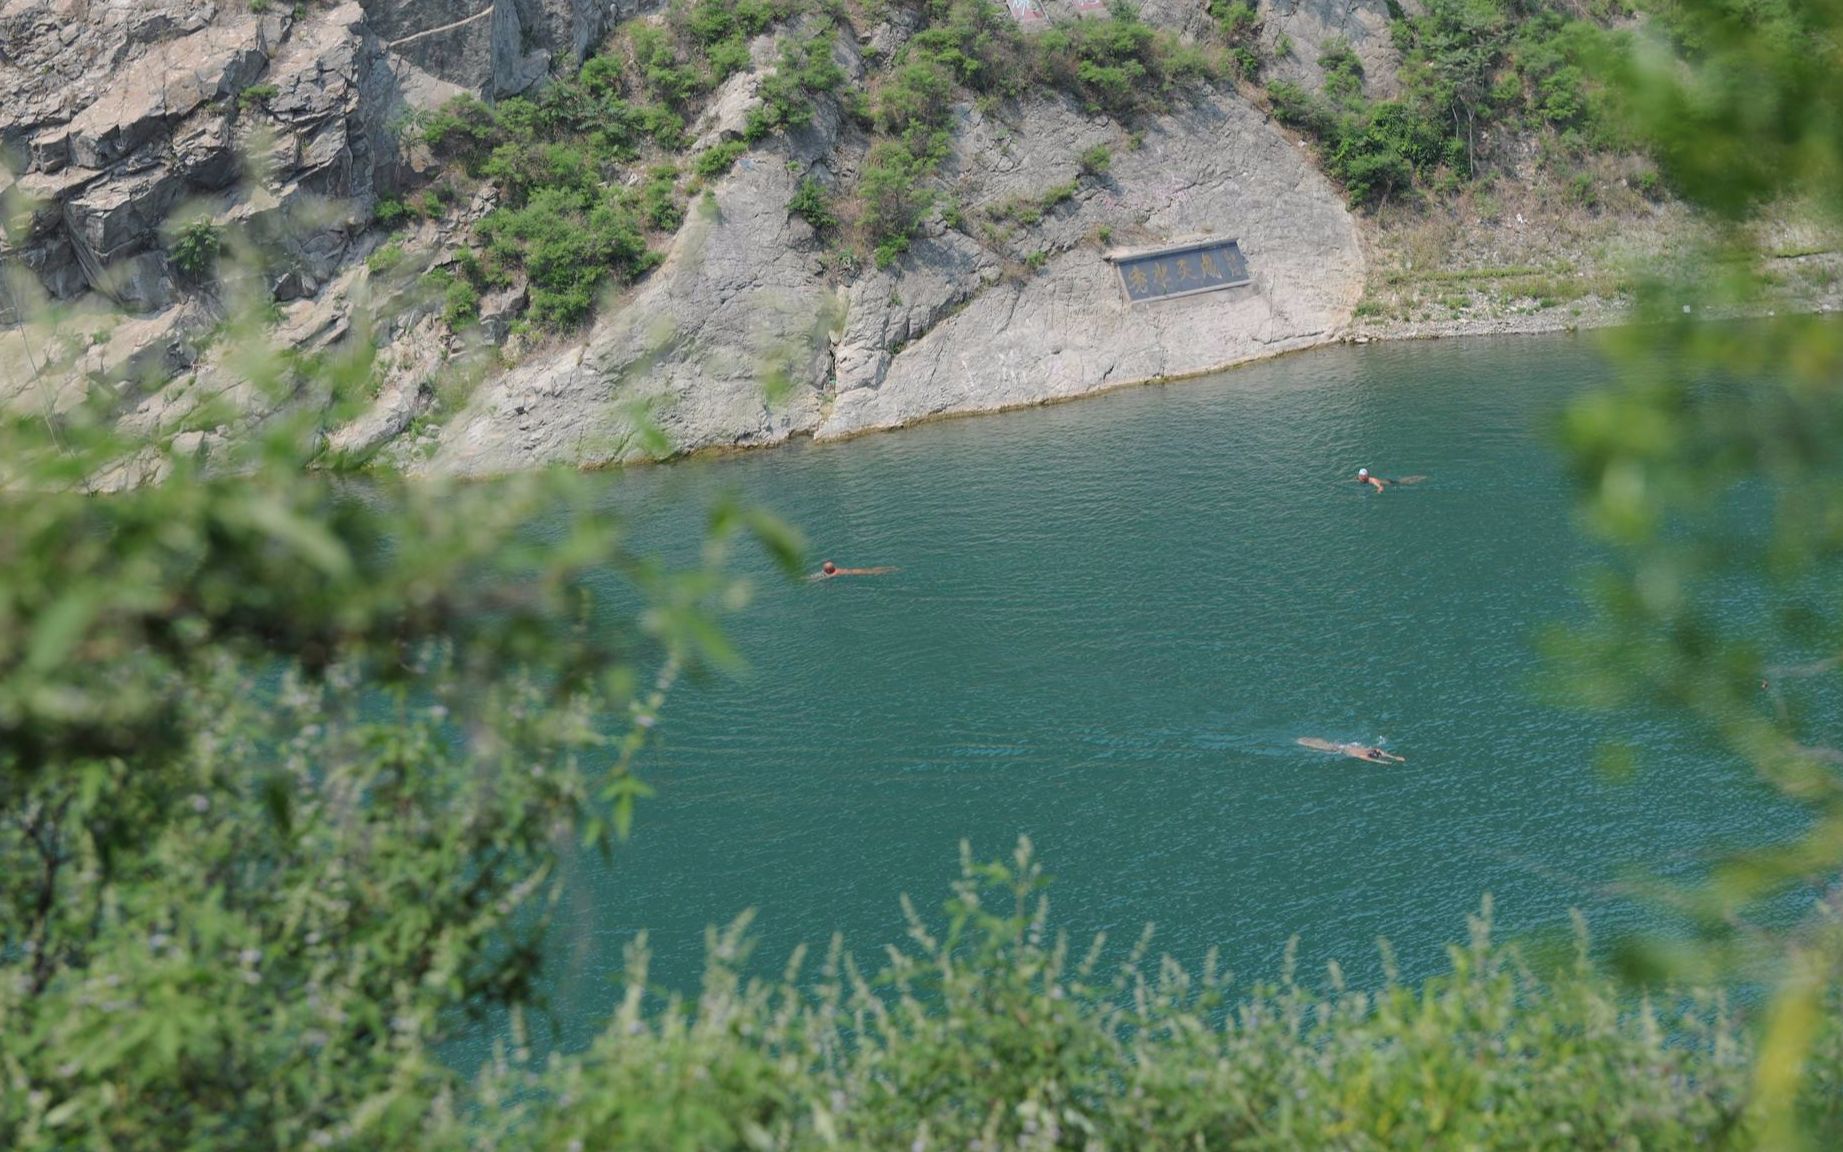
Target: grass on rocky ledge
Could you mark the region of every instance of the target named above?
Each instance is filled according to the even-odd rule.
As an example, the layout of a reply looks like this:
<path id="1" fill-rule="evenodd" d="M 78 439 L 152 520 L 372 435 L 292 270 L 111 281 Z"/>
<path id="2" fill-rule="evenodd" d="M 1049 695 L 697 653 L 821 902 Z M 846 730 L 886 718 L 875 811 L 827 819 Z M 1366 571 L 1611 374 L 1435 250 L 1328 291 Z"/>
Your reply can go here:
<path id="1" fill-rule="evenodd" d="M 422 123 L 423 138 L 437 154 L 495 185 L 500 202 L 477 226 L 484 254 L 467 267 L 473 293 L 504 285 L 521 273 L 529 284 L 528 323 L 540 328 L 564 329 L 586 320 L 605 281 L 630 282 L 658 264 L 648 237 L 673 232 L 682 221 L 687 195 L 726 171 L 749 143 L 729 140 L 688 157 L 687 126 L 719 84 L 750 66 L 749 40 L 801 12 L 800 0 L 677 0 L 661 22 L 629 21 L 571 77 L 554 77 L 532 96 L 512 98 L 490 105 L 468 95 L 452 100 Z M 747 124 L 750 142 L 810 120 L 812 96 L 839 86 L 844 75 L 831 58 L 833 30 L 824 24 L 807 37 L 787 41 L 778 72 L 763 85 L 764 102 Z M 692 185 L 680 189 L 681 166 L 692 173 Z M 645 183 L 627 181 L 629 172 L 646 171 Z"/>
<path id="2" fill-rule="evenodd" d="M 925 25 L 912 36 L 885 74 L 872 81 L 870 106 L 875 139 L 860 176 L 863 238 L 880 268 L 897 260 L 937 201 L 930 181 L 950 148 L 949 122 L 954 103 L 968 95 L 987 106 L 1040 89 L 1064 92 L 1090 113 L 1123 121 L 1167 109 L 1189 85 L 1223 76 L 1230 66 L 1220 44 L 1193 45 L 1143 22 L 1130 4 L 1116 4 L 1105 18 L 1076 21 L 1026 37 L 1002 6 L 990 0 L 928 0 L 916 10 Z"/>
<path id="3" fill-rule="evenodd" d="M 1117 4 L 1104 18 L 1079 20 L 1025 35 L 996 0 L 912 0 L 904 5 L 916 29 L 895 55 L 850 92 L 832 46 L 848 10 L 807 0 L 675 0 L 660 19 L 629 20 L 573 77 L 557 77 L 535 94 L 490 105 L 462 97 L 426 120 L 424 136 L 437 152 L 498 187 L 500 203 L 478 227 L 483 249 L 468 290 L 476 297 L 522 274 L 529 284 L 528 324 L 553 331 L 583 323 L 606 284 L 631 282 L 657 264 L 656 241 L 679 226 L 689 197 L 727 172 L 750 145 L 811 121 L 815 97 L 831 92 L 871 133 L 855 189 L 814 186 L 802 203 L 804 216 L 820 194 L 826 242 L 844 247 L 841 263 L 894 263 L 941 201 L 935 177 L 950 148 L 952 109 L 969 99 L 988 107 L 1038 91 L 1061 92 L 1088 111 L 1123 123 L 1168 110 L 1199 84 L 1258 79 L 1265 66 L 1262 31 L 1258 9 L 1230 0 L 1211 3 L 1212 33 L 1193 43 L 1146 24 L 1130 4 Z M 1324 168 L 1358 204 L 1449 201 L 1489 187 L 1513 138 L 1539 139 L 1545 167 L 1565 196 L 1592 210 L 1605 183 L 1597 157 L 1621 146 L 1604 93 L 1587 77 L 1590 55 L 1617 35 L 1608 25 L 1625 11 L 1620 0 L 1578 12 L 1545 0 L 1431 0 L 1422 13 L 1393 21 L 1402 61 L 1398 96 L 1371 99 L 1356 52 L 1334 40 L 1319 59 L 1326 81 L 1316 94 L 1276 80 L 1266 90 L 1276 117 L 1317 137 Z M 749 40 L 798 17 L 803 34 L 786 37 L 741 139 L 722 141 L 692 154 L 686 127 L 722 82 L 751 66 Z M 1641 164 L 1631 180 L 1657 182 L 1656 169 Z"/>

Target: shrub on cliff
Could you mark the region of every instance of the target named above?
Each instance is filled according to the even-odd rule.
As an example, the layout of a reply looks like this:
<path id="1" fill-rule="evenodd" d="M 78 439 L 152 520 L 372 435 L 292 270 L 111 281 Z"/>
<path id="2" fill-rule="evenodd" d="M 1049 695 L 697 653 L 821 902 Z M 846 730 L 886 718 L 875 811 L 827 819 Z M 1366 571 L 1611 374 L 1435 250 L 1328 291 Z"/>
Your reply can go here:
<path id="1" fill-rule="evenodd" d="M 537 325 L 562 328 L 582 323 L 593 310 L 597 290 L 607 274 L 627 282 L 651 269 L 660 259 L 646 245 L 641 219 L 628 193 L 611 188 L 594 194 L 566 188 L 542 188 L 520 207 L 496 209 L 478 228 L 492 259 L 523 269 L 530 282 L 529 318 Z"/>
<path id="2" fill-rule="evenodd" d="M 423 139 L 438 156 L 460 160 L 471 167 L 489 152 L 498 125 L 493 110 L 472 94 L 462 94 L 451 99 L 426 117 L 422 125 Z"/>
<path id="3" fill-rule="evenodd" d="M 759 91 L 760 105 L 748 115 L 744 137 L 753 144 L 776 132 L 808 124 L 812 121 L 815 96 L 837 91 L 847 78 L 834 58 L 836 30 L 827 22 L 814 34 L 798 40 L 790 38 L 784 45 L 777 68 L 762 79 Z"/>
<path id="4" fill-rule="evenodd" d="M 638 193 L 627 192 L 637 161 L 686 149 L 685 122 L 715 85 L 749 64 L 748 41 L 792 15 L 797 5 L 779 0 L 700 0 L 672 4 L 664 22 L 631 21 L 571 77 L 555 77 L 534 93 L 487 105 L 472 96 L 458 97 L 427 118 L 422 129 L 429 146 L 498 186 L 501 204 L 478 226 L 490 263 L 524 271 L 532 279 L 528 319 L 544 328 L 578 324 L 591 313 L 597 288 L 606 277 L 629 281 L 657 263 L 645 245 L 645 230 L 669 231 L 679 226 L 685 209 L 676 184 L 678 163 L 652 163 Z M 692 159 L 690 169 L 700 180 L 716 179 L 751 142 L 810 121 L 815 97 L 838 90 L 846 76 L 833 57 L 836 31 L 822 20 L 805 36 L 787 41 L 777 68 L 761 82 L 762 104 L 747 118 L 746 141 L 723 142 Z"/>
<path id="5" fill-rule="evenodd" d="M 1260 39 L 1264 28 L 1264 21 L 1254 6 L 1246 0 L 1210 0 L 1208 10 L 1216 22 L 1219 33 L 1228 46 L 1231 58 L 1240 76 L 1248 81 L 1257 78 L 1265 63 Z"/>
<path id="6" fill-rule="evenodd" d="M 863 164 L 859 187 L 864 206 L 862 221 L 867 234 L 872 239 L 877 267 L 887 267 L 907 249 L 910 238 L 933 203 L 934 194 L 925 181 L 934 166 L 931 158 L 914 156 L 900 141 L 882 140 L 873 145 Z"/>
<path id="7" fill-rule="evenodd" d="M 934 199 L 927 184 L 950 149 L 950 115 L 954 102 L 969 95 L 988 101 L 1021 96 L 1035 83 L 1068 93 L 1090 110 L 1122 118 L 1165 109 L 1186 84 L 1218 74 L 1218 58 L 1143 23 L 1131 9 L 1120 5 L 1105 19 L 1079 21 L 1024 38 L 1005 9 L 991 0 L 933 0 L 919 9 L 928 24 L 913 35 L 876 88 L 872 123 L 880 138 L 863 167 L 859 191 L 865 202 L 863 233 L 881 267 L 898 257 Z M 900 146 L 902 156 L 885 144 Z"/>
<path id="8" fill-rule="evenodd" d="M 838 220 L 832 209 L 825 189 L 810 176 L 802 179 L 788 205 L 789 214 L 805 220 L 816 234 L 823 234 L 836 227 Z"/>
<path id="9" fill-rule="evenodd" d="M 1399 17 L 1392 26 L 1401 56 L 1401 94 L 1375 102 L 1364 94 L 1362 64 L 1346 42 L 1329 42 L 1318 60 L 1326 78 L 1316 95 L 1282 80 L 1267 86 L 1276 118 L 1317 136 L 1326 171 L 1360 204 L 1374 204 L 1437 181 L 1468 181 L 1484 169 L 1489 153 L 1486 139 L 1494 129 L 1554 133 L 1563 155 L 1625 146 L 1601 85 L 1592 81 L 1584 65 L 1619 38 L 1599 25 L 1543 6 L 1540 0 L 1432 0 L 1419 15 Z"/>
<path id="10" fill-rule="evenodd" d="M 170 258 L 175 269 L 183 276 L 195 282 L 201 282 L 210 278 L 215 270 L 223 246 L 219 229 L 208 219 L 198 218 L 177 229 L 169 243 Z"/>
<path id="11" fill-rule="evenodd" d="M 1036 38 L 1037 58 L 1048 82 L 1078 97 L 1089 110 L 1127 119 L 1138 112 L 1162 110 L 1184 84 L 1212 76 L 1216 68 L 1208 56 L 1147 25 L 1130 13 L 1116 12 L 1105 19 L 1080 21 L 1048 30 Z"/>

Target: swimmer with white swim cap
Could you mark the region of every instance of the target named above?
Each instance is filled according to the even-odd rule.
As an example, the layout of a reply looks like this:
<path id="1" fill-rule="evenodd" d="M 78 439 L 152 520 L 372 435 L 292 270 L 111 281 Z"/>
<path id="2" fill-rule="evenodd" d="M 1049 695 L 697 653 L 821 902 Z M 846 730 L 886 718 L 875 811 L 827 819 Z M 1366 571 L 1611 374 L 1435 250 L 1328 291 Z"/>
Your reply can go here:
<path id="1" fill-rule="evenodd" d="M 1366 467 L 1359 467 L 1356 478 L 1359 483 L 1371 485 L 1380 493 L 1385 489 L 1384 481 L 1372 475 Z"/>

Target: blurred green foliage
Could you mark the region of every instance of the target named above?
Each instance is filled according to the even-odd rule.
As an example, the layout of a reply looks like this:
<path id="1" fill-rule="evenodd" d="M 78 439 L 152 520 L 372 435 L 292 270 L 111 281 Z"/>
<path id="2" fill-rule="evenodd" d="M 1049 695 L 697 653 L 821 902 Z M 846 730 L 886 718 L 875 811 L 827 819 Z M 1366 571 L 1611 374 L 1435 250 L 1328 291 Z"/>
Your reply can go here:
<path id="1" fill-rule="evenodd" d="M 1413 988 L 1391 980 L 1369 992 L 1347 988 L 1334 966 L 1321 987 L 1298 982 L 1289 964 L 1277 982 L 1236 988 L 1208 956 L 1198 969 L 1149 958 L 1146 938 L 1122 955 L 1099 939 L 1079 953 L 1050 929 L 1040 870 L 1025 841 L 1010 862 L 976 863 L 963 847 L 962 875 L 938 922 L 909 911 L 908 943 L 865 971 L 835 941 L 811 980 L 797 953 L 780 981 L 747 978 L 747 919 L 710 938 L 711 968 L 692 1002 L 647 991 L 644 941 L 630 951 L 625 999 L 590 1050 L 532 1065 L 507 1058 L 485 1077 L 482 1147 L 588 1148 L 1453 1149 L 1673 1149 L 1749 1147 L 1757 1131 L 1747 1099 L 1751 1041 L 1721 996 L 1664 993 L 1640 1000 L 1590 966 L 1583 946 L 1559 969 L 1541 976 L 1489 936 L 1489 905 L 1443 973 Z M 1834 1057 L 1839 1030 L 1833 1018 L 1822 1031 Z M 1809 1115 L 1822 1116 L 1826 1101 L 1813 1095 Z"/>
<path id="2" fill-rule="evenodd" d="M 1815 198 L 1834 219 L 1843 211 L 1843 158 L 1838 151 L 1839 113 L 1843 108 L 1843 8 L 1830 0 L 1767 0 L 1755 4 L 1732 0 L 1661 0 L 1651 8 L 1653 19 L 1632 52 L 1608 58 L 1604 66 L 1623 100 L 1620 114 L 1656 153 L 1675 187 L 1690 201 L 1732 220 L 1743 220 L 1754 210 L 1789 195 Z"/>
<path id="3" fill-rule="evenodd" d="M 1610 561 L 1593 582 L 1594 623 L 1555 638 L 1558 671 L 1568 693 L 1593 705 L 1654 707 L 1688 719 L 1718 754 L 1807 809 L 1807 832 L 1783 844 L 1735 850 L 1692 881 L 1649 886 L 1695 929 L 1693 937 L 1632 942 L 1625 958 L 1647 978 L 1742 979 L 1772 988 L 1753 1083 L 1765 1147 L 1836 1146 L 1801 1130 L 1798 1094 L 1821 1084 L 1831 1124 L 1839 1107 L 1834 1042 L 1822 1039 L 1837 1010 L 1827 998 L 1843 960 L 1834 896 L 1843 867 L 1843 762 L 1833 729 L 1843 653 L 1843 329 L 1829 316 L 1778 315 L 1772 290 L 1777 228 L 1791 218 L 1843 248 L 1843 9 L 1828 0 L 1757 4 L 1721 0 L 1673 0 L 1659 5 L 1630 51 L 1599 62 L 1625 129 L 1654 152 L 1669 182 L 1711 223 L 1710 239 L 1671 266 L 1651 268 L 1636 323 L 1609 339 L 1620 381 L 1575 403 L 1562 429 L 1582 493 L 1583 523 L 1609 547 Z M 1642 749 L 1611 750 L 1608 761 L 1642 772 Z M 1719 610 L 1736 602 L 1757 605 L 1745 613 Z"/>
<path id="4" fill-rule="evenodd" d="M 581 477 L 552 473 L 470 483 L 379 475 L 353 481 L 320 467 L 328 403 L 368 374 L 370 345 L 313 358 L 269 347 L 261 301 L 234 315 L 216 336 L 214 356 L 265 403 L 196 417 L 229 428 L 204 451 L 181 436 L 132 436 L 116 428 L 119 398 L 107 387 L 55 410 L 0 413 L 0 1148 L 422 1148 L 461 1105 L 465 1087 L 435 1053 L 472 1015 L 534 1004 L 543 935 L 563 863 L 624 833 L 645 787 L 630 767 L 674 676 L 733 659 L 714 625 L 747 591 L 722 571 L 725 550 L 750 531 L 792 566 L 797 543 L 773 521 L 734 506 L 714 509 L 703 563 L 675 572 L 627 549 L 621 524 L 591 502 Z M 590 583 L 623 585 L 624 616 L 597 607 Z"/>

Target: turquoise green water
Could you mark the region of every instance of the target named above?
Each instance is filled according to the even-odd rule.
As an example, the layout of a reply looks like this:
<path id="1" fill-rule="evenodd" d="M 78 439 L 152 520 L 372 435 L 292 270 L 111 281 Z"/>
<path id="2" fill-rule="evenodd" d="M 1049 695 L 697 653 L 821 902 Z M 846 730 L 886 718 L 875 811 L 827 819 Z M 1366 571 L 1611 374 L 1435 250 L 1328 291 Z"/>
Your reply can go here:
<path id="1" fill-rule="evenodd" d="M 689 558 L 713 495 L 734 491 L 802 527 L 817 559 L 902 568 L 896 575 L 807 585 L 780 581 L 760 556 L 757 601 L 729 625 L 751 671 L 678 690 L 642 771 L 658 789 L 611 868 L 578 881 L 558 938 L 563 1017 L 585 1025 L 607 1009 L 623 943 L 649 928 L 658 979 L 683 988 L 701 971 L 703 927 L 754 907 L 763 966 L 777 968 L 797 941 L 822 944 L 835 930 L 865 956 L 902 937 L 899 892 L 932 910 L 955 872 L 958 840 L 996 857 L 1027 832 L 1051 870 L 1054 919 L 1079 937 L 1103 929 L 1125 942 L 1155 921 L 1157 947 L 1193 964 L 1214 944 L 1237 973 L 1268 979 L 1294 934 L 1307 965 L 1336 957 L 1359 976 L 1376 971 L 1375 938 L 1390 938 L 1409 977 L 1430 969 L 1489 891 L 1507 932 L 1558 928 L 1576 906 L 1608 934 L 1645 914 L 1611 887 L 1628 867 L 1687 868 L 1713 846 L 1783 835 L 1790 815 L 1684 733 L 1654 718 L 1585 716 L 1541 703 L 1534 690 L 1536 630 L 1580 614 L 1573 592 L 1589 552 L 1571 527 L 1569 495 L 1547 430 L 1565 400 L 1607 372 L 1584 338 L 1528 338 L 1332 349 L 1179 385 L 1125 391 L 1071 405 L 609 476 L 609 504 L 637 513 L 644 543 Z M 1383 769 L 1300 749 L 1298 736 L 1385 742 L 1408 762 Z M 1598 742 L 1616 735 L 1648 749 L 1636 783 L 1609 785 L 1590 766 Z M 1377 496 L 1351 482 L 1356 466 L 1429 480 Z"/>

